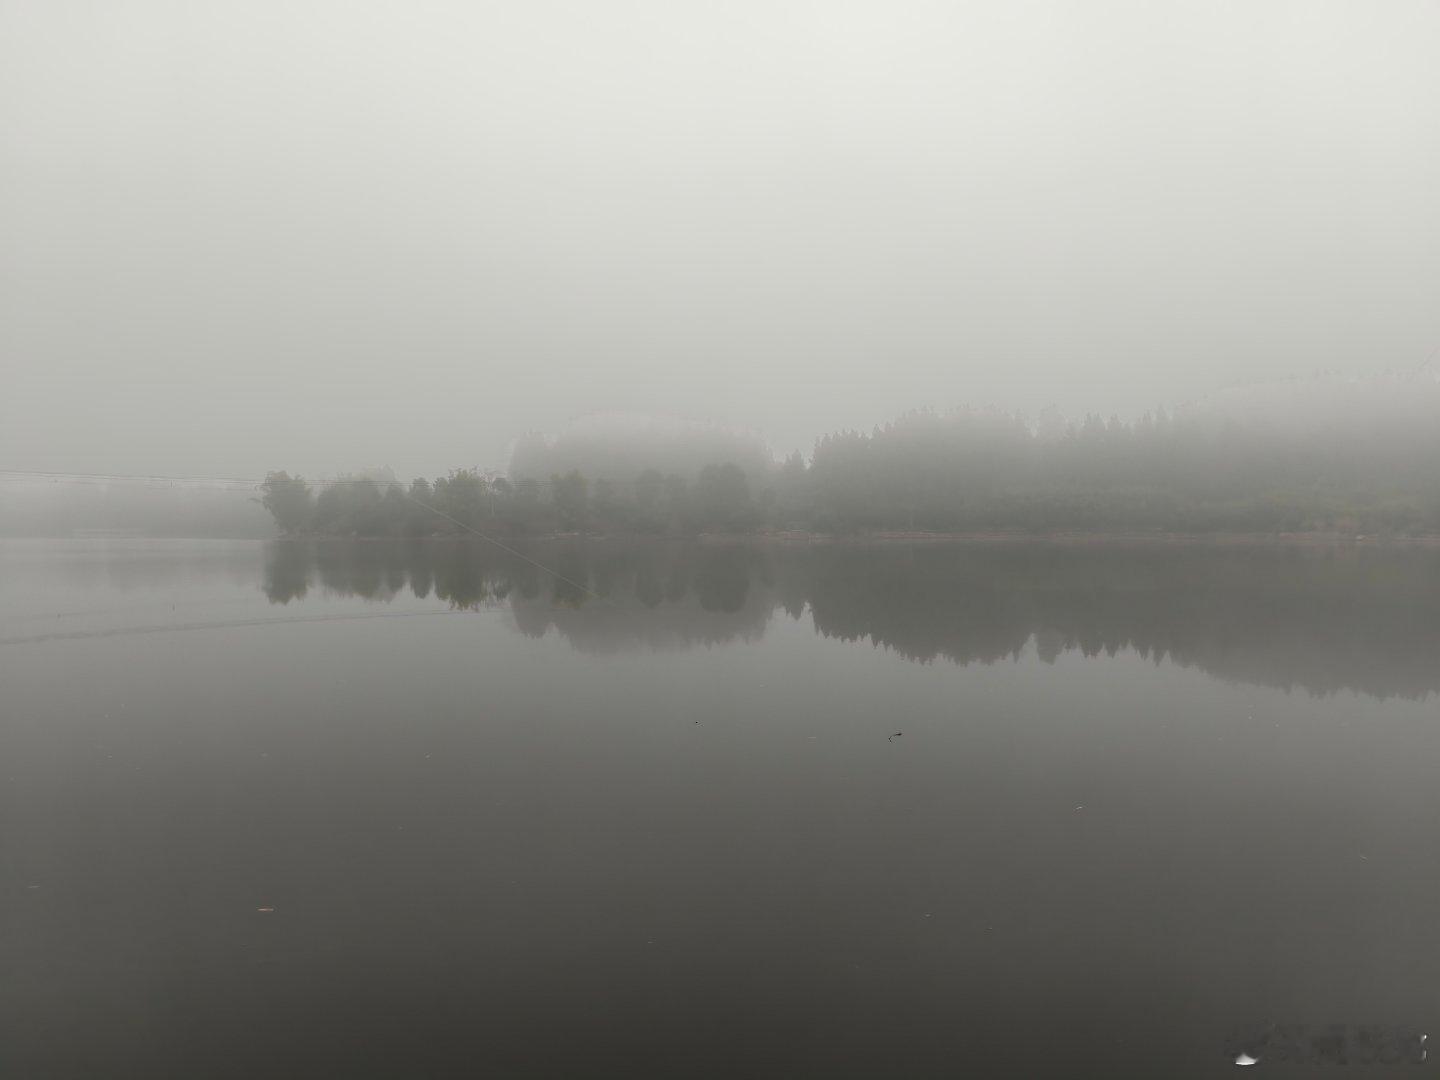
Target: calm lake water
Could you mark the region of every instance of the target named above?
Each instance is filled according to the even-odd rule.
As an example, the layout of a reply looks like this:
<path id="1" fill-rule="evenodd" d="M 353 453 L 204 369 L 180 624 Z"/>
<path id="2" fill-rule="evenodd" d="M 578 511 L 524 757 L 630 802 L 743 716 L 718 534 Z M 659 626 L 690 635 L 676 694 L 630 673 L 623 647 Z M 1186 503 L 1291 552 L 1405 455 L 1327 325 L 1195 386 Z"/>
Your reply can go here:
<path id="1" fill-rule="evenodd" d="M 1363 1025 L 1390 1032 L 1440 1028 L 1440 560 L 1436 550 L 1004 545 L 774 548 L 655 544 L 536 545 L 521 559 L 478 543 L 7 542 L 0 550 L 0 1075 L 12 1077 L 509 1076 L 1218 1076 L 1276 1031 Z"/>

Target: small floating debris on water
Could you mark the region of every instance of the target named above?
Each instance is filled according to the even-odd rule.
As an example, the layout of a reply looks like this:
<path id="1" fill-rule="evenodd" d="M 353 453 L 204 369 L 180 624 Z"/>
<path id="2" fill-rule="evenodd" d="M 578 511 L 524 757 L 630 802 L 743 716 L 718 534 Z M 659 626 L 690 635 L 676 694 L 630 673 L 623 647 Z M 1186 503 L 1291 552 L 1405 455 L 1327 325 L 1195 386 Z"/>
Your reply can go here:
<path id="1" fill-rule="evenodd" d="M 902 736 L 904 732 L 897 732 L 887 737 L 887 741 L 893 741 L 893 738 Z"/>
<path id="2" fill-rule="evenodd" d="M 1242 1051 L 1235 1060 L 1235 1064 L 1245 1066 L 1257 1064 L 1259 1059 L 1253 1057 Z"/>
<path id="3" fill-rule="evenodd" d="M 1078 805 L 1074 807 L 1074 811 L 1080 811 L 1084 809 L 1084 805 Z"/>
<path id="4" fill-rule="evenodd" d="M 276 909 L 272 906 L 262 906 L 257 908 L 257 912 L 262 913 L 273 913 Z"/>

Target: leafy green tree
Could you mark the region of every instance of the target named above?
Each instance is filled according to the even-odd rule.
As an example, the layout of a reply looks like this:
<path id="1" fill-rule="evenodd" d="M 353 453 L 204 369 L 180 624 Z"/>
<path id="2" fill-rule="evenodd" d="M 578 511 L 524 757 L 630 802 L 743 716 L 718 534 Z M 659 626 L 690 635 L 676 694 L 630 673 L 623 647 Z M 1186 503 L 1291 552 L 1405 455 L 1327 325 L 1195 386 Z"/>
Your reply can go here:
<path id="1" fill-rule="evenodd" d="M 541 497 L 541 484 L 534 480 L 521 479 L 515 482 L 506 500 L 508 507 L 508 517 L 512 528 L 521 532 L 530 532 L 544 529 L 550 513 L 550 508 L 545 505 Z"/>
<path id="2" fill-rule="evenodd" d="M 441 509 L 459 522 L 472 527 L 479 523 L 485 512 L 487 500 L 486 481 L 475 469 L 456 469 L 451 472 L 444 482 Z M 441 492 L 441 482 L 437 480 L 436 491 Z"/>
<path id="3" fill-rule="evenodd" d="M 583 528 L 587 518 L 588 502 L 588 482 L 578 470 L 572 470 L 564 475 L 556 475 L 551 478 L 553 500 L 560 520 L 561 527 L 567 530 L 577 530 Z"/>
<path id="4" fill-rule="evenodd" d="M 271 514 L 282 533 L 286 535 L 294 535 L 310 525 L 314 507 L 311 491 L 301 476 L 290 477 L 286 471 L 270 472 L 261 486 L 262 492 L 261 503 Z"/>
<path id="5" fill-rule="evenodd" d="M 697 513 L 700 523 L 706 527 L 732 529 L 744 528 L 751 524 L 752 503 L 747 477 L 737 464 L 728 463 L 707 465 L 701 470 L 696 482 L 695 497 Z"/>
<path id="6" fill-rule="evenodd" d="M 664 478 L 660 494 L 651 513 L 651 519 L 654 523 L 654 530 L 674 533 L 686 531 L 694 527 L 690 507 L 691 503 L 689 485 L 683 476 L 671 473 Z"/>
<path id="7" fill-rule="evenodd" d="M 638 532 L 653 533 L 666 530 L 667 522 L 663 502 L 665 481 L 663 475 L 656 469 L 647 469 L 638 476 L 633 487 L 633 526 Z"/>

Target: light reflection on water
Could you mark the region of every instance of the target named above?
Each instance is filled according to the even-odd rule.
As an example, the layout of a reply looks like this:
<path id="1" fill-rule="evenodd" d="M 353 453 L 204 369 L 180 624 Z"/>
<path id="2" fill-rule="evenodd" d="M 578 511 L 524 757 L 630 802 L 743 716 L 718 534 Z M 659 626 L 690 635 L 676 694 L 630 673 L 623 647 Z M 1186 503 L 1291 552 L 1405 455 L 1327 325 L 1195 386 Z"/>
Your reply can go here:
<path id="1" fill-rule="evenodd" d="M 1440 558 L 1425 550 L 1162 547 L 541 545 L 526 551 L 574 585 L 477 543 L 0 544 L 0 718 L 4 1053 L 17 1075 L 226 1075 L 366 1072 L 956 1075 L 1208 1075 L 1235 1068 L 1231 1032 L 1256 1023 L 1382 1022 L 1433 1029 L 1432 976 L 1440 952 L 1428 928 L 1440 894 L 1437 714 Z"/>

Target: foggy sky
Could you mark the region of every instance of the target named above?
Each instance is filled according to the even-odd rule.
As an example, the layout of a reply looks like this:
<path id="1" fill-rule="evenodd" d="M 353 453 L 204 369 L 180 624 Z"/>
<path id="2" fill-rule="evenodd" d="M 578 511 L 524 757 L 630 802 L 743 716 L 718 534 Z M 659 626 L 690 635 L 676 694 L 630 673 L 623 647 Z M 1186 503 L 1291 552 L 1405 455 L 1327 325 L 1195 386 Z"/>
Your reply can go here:
<path id="1" fill-rule="evenodd" d="M 404 475 L 501 464 L 513 438 L 597 410 L 652 411 L 756 428 L 782 453 L 837 427 L 868 427 L 910 407 L 977 404 L 1130 414 L 1242 381 L 1338 369 L 1357 373 L 1418 366 L 1440 342 L 1440 64 L 1440 4 L 1407 0 L 1059 3 L 851 0 L 510 0 L 506 3 L 351 0 L 0 0 L 0 467 L 253 476 L 278 466 L 314 473 L 387 463 Z"/>

